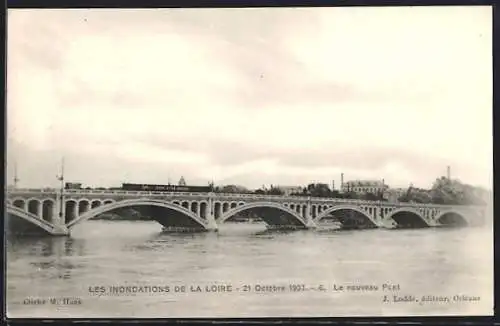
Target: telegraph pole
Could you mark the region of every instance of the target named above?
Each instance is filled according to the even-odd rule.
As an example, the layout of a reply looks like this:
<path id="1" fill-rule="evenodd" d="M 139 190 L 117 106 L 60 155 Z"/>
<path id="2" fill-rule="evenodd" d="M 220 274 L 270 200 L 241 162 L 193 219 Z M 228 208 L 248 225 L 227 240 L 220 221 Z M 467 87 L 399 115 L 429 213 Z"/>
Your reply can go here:
<path id="1" fill-rule="evenodd" d="M 341 173 L 340 188 L 340 192 L 344 192 L 344 173 Z"/>
<path id="2" fill-rule="evenodd" d="M 17 187 L 17 185 L 20 180 L 18 177 L 17 170 L 17 162 L 15 162 L 14 165 L 14 180 L 13 178 L 14 185 L 14 189 L 18 188 Z"/>
<path id="3" fill-rule="evenodd" d="M 57 175 L 56 177 L 60 182 L 60 202 L 59 215 L 60 221 L 63 221 L 63 217 L 64 199 L 64 166 L 65 164 L 64 157 L 62 157 L 61 164 L 61 171 L 60 175 Z"/>

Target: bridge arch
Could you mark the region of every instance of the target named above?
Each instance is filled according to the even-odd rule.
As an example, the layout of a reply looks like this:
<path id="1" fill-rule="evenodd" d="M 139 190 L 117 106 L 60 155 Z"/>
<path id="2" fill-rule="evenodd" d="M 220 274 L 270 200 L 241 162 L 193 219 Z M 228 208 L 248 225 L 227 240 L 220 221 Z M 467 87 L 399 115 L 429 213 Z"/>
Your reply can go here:
<path id="1" fill-rule="evenodd" d="M 56 204 L 55 200 L 51 199 L 44 199 L 42 203 L 42 218 L 46 221 L 47 221 L 51 222 L 54 216 L 55 212 L 55 208 Z"/>
<path id="2" fill-rule="evenodd" d="M 78 215 L 78 203 L 76 200 L 72 199 L 65 201 L 65 222 L 68 223 L 76 219 Z"/>
<path id="3" fill-rule="evenodd" d="M 307 205 L 301 205 L 303 206 L 298 206 L 299 210 L 298 208 L 297 213 L 304 217 L 306 216 L 307 212 Z"/>
<path id="4" fill-rule="evenodd" d="M 392 211 L 387 215 L 387 219 L 391 219 L 400 227 L 409 227 L 413 228 L 424 227 L 429 227 L 430 225 L 428 221 L 424 218 L 420 210 L 414 208 L 408 207 L 402 207 L 404 208 L 399 208 Z"/>
<path id="5" fill-rule="evenodd" d="M 213 214 L 215 218 L 215 219 L 219 219 L 223 214 L 222 209 L 222 203 L 218 201 L 213 203 Z"/>
<path id="6" fill-rule="evenodd" d="M 22 221 L 29 222 L 24 225 L 31 226 L 28 231 L 37 230 L 38 232 L 42 231 L 44 233 L 51 234 L 55 234 L 55 230 L 54 226 L 50 223 L 44 220 L 39 218 L 38 216 L 24 210 L 24 209 L 17 207 L 13 205 L 7 204 L 6 209 L 6 213 Z M 22 234 L 28 234 L 24 230 Z"/>
<path id="7" fill-rule="evenodd" d="M 193 213 L 198 215 L 199 210 L 199 206 L 200 206 L 198 202 L 197 201 L 193 201 L 191 202 L 190 203 L 190 208 L 189 208 L 192 213 L 193 211 Z"/>
<path id="8" fill-rule="evenodd" d="M 78 200 L 78 214 L 80 215 L 86 212 L 91 209 L 91 202 L 90 200 L 86 198 L 81 198 L 83 199 Z"/>
<path id="9" fill-rule="evenodd" d="M 444 226 L 466 226 L 469 224 L 468 221 L 463 213 L 455 209 L 448 209 L 450 210 L 445 210 L 441 212 L 437 215 L 435 216 L 435 220 L 439 225 Z"/>
<path id="10" fill-rule="evenodd" d="M 37 216 L 40 214 L 41 208 L 41 202 L 39 199 L 31 198 L 27 200 L 28 204 L 28 208 L 27 210 L 28 212 Z"/>
<path id="11" fill-rule="evenodd" d="M 370 226 L 378 226 L 378 225 L 372 216 L 369 215 L 365 210 L 360 207 L 352 205 L 337 205 L 329 208 L 321 212 L 314 220 L 315 222 L 319 222 L 320 221 L 330 214 L 336 211 L 343 210 L 349 210 L 354 211 L 359 213 L 366 218 L 369 223 Z"/>
<path id="12" fill-rule="evenodd" d="M 199 204 L 199 216 L 204 219 L 207 219 L 207 213 L 210 214 L 210 212 L 207 212 L 208 208 L 208 203 L 205 201 L 200 201 Z"/>
<path id="13" fill-rule="evenodd" d="M 21 209 L 26 210 L 26 200 L 22 198 L 14 198 L 12 202 L 12 205 L 16 207 Z"/>
<path id="14" fill-rule="evenodd" d="M 92 209 L 96 208 L 102 205 L 103 204 L 101 200 L 97 200 L 95 199 L 91 201 L 91 207 L 90 205 L 91 209 Z"/>
<path id="15" fill-rule="evenodd" d="M 278 203 L 270 202 L 253 202 L 238 206 L 223 213 L 221 217 L 219 217 L 218 222 L 223 223 L 230 218 L 239 213 L 249 210 L 261 210 L 265 213 L 273 213 L 271 214 L 262 214 L 264 215 L 259 217 L 267 224 L 274 227 L 284 227 L 305 228 L 307 227 L 307 223 L 303 217 L 299 215 L 293 210 Z"/>
<path id="16" fill-rule="evenodd" d="M 169 202 L 140 198 L 142 199 L 133 199 L 118 201 L 95 208 L 88 211 L 66 225 L 69 228 L 99 215 L 116 209 L 129 207 L 148 206 L 150 207 L 167 209 L 170 213 L 174 213 L 172 217 L 163 218 L 152 216 L 150 217 L 166 227 L 184 227 L 189 228 L 204 229 L 208 229 L 208 223 L 186 208 Z"/>

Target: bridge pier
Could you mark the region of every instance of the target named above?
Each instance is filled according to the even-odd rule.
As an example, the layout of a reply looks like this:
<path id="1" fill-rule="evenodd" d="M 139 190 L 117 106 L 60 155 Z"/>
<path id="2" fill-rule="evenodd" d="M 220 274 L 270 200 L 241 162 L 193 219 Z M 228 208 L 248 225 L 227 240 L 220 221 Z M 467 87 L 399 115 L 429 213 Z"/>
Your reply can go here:
<path id="1" fill-rule="evenodd" d="M 208 197 L 208 206 L 207 204 L 205 210 L 205 214 L 208 224 L 207 230 L 211 231 L 216 231 L 218 230 L 218 226 L 216 222 L 215 215 L 215 204 L 213 198 L 213 193 L 210 193 Z"/>
<path id="2" fill-rule="evenodd" d="M 307 228 L 317 228 L 317 226 L 315 222 L 314 223 L 314 218 L 312 212 L 311 213 L 312 207 L 310 200 L 310 196 L 308 199 L 307 207 L 306 205 L 306 210 L 304 218 L 306 219 Z"/>
<path id="3" fill-rule="evenodd" d="M 377 207 L 377 213 L 379 222 L 379 226 L 383 228 L 390 228 L 388 229 L 395 227 L 395 222 L 390 218 L 389 217 L 390 213 L 388 213 L 385 207 Z"/>
<path id="4" fill-rule="evenodd" d="M 54 227 L 52 235 L 57 236 L 70 236 L 70 230 L 64 225 L 54 225 Z"/>
<path id="5" fill-rule="evenodd" d="M 317 228 L 317 226 L 313 219 L 312 218 L 308 218 L 307 221 L 307 228 L 309 229 L 313 229 Z"/>
<path id="6" fill-rule="evenodd" d="M 422 214 L 427 223 L 432 227 L 438 226 L 439 224 L 435 219 L 435 214 L 433 214 L 434 209 L 424 208 Z"/>
<path id="7" fill-rule="evenodd" d="M 380 207 L 375 206 L 374 208 L 373 206 L 373 211 L 372 215 L 373 219 L 378 227 L 380 228 L 383 227 L 383 222 L 380 215 Z"/>
<path id="8" fill-rule="evenodd" d="M 218 226 L 216 222 L 215 218 L 212 214 L 208 214 L 210 215 L 207 215 L 207 219 L 208 223 L 207 230 L 212 231 L 216 231 L 218 230 Z"/>
<path id="9" fill-rule="evenodd" d="M 374 215 L 374 220 L 379 228 L 392 228 L 393 226 L 392 220 L 387 218 L 389 214 L 386 214 L 383 207 L 379 206 L 375 206 L 377 207 L 374 207 L 374 212 L 373 217 Z"/>
<path id="10" fill-rule="evenodd" d="M 65 214 L 66 206 L 64 202 L 64 194 L 62 193 L 57 193 L 56 196 L 56 201 L 54 209 L 53 207 L 52 224 L 53 224 L 57 226 L 65 226 Z"/>

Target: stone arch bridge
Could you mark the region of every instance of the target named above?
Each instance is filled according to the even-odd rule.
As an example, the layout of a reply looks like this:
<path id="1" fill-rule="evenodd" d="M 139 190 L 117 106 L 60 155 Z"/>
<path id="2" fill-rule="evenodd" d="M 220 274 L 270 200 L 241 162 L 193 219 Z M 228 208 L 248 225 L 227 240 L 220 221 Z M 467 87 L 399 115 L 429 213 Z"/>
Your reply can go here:
<path id="1" fill-rule="evenodd" d="M 170 230 L 216 230 L 218 225 L 239 216 L 256 216 L 272 228 L 282 228 L 303 229 L 314 228 L 331 222 L 348 227 L 392 228 L 397 227 L 419 228 L 455 225 L 480 225 L 484 223 L 486 206 L 456 206 L 395 203 L 327 198 L 242 194 L 151 192 L 96 190 L 71 190 L 43 189 L 12 189 L 7 192 L 6 207 L 11 227 L 21 232 L 36 230 L 54 235 L 69 234 L 71 228 L 99 215 L 125 208 L 133 208 L 148 216 Z"/>

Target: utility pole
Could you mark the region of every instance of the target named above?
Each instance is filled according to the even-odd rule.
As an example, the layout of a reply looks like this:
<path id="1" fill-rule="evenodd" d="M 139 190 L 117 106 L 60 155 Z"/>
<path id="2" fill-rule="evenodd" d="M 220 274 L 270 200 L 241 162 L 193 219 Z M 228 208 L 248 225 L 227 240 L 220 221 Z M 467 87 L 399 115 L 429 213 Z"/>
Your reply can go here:
<path id="1" fill-rule="evenodd" d="M 344 173 L 341 173 L 340 188 L 340 192 L 344 192 Z"/>
<path id="2" fill-rule="evenodd" d="M 65 165 L 64 157 L 62 157 L 61 164 L 61 171 L 60 175 L 57 175 L 56 177 L 60 182 L 60 202 L 59 215 L 60 221 L 63 221 L 63 217 L 64 199 L 64 163 Z"/>
<path id="3" fill-rule="evenodd" d="M 17 170 L 17 162 L 15 162 L 14 165 L 14 180 L 13 178 L 14 184 L 14 189 L 18 188 L 17 187 L 17 185 L 20 180 L 18 177 Z"/>

